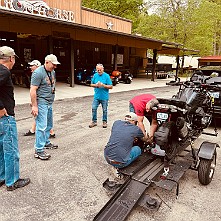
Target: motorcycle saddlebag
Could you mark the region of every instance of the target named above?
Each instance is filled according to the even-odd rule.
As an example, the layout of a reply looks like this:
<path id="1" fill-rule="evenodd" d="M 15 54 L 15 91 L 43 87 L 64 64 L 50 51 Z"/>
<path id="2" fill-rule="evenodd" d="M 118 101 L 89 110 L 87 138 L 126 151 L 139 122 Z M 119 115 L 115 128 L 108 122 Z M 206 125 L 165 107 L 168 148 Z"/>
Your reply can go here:
<path id="1" fill-rule="evenodd" d="M 166 124 L 163 124 L 163 126 L 162 124 L 154 134 L 154 139 L 156 143 L 157 144 L 162 147 L 166 145 L 167 144 L 169 140 L 170 130 L 170 125 Z"/>

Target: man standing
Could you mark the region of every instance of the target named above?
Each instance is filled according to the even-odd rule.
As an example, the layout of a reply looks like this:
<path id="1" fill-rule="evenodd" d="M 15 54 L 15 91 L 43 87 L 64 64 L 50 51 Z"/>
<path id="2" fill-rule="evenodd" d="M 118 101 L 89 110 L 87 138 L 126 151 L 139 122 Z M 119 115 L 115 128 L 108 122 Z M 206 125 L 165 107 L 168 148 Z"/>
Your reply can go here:
<path id="1" fill-rule="evenodd" d="M 105 158 L 108 163 L 116 168 L 122 168 L 127 166 L 134 161 L 137 157 L 141 155 L 141 148 L 138 146 L 134 146 L 134 139 L 137 138 L 141 138 L 145 139 L 142 130 L 137 126 L 137 121 L 138 119 L 136 114 L 131 112 L 125 115 L 125 121 L 119 120 L 115 121 L 112 127 L 111 134 L 110 138 L 104 150 L 104 154 Z"/>
<path id="2" fill-rule="evenodd" d="M 96 68 L 96 72 L 93 77 L 91 81 L 91 87 L 94 87 L 94 98 L 92 106 L 92 123 L 88 126 L 91 128 L 97 126 L 97 110 L 100 103 L 102 105 L 103 115 L 103 119 L 102 117 L 103 123 L 103 128 L 107 128 L 107 111 L 109 96 L 109 89 L 112 89 L 112 82 L 110 78 L 109 74 L 108 74 L 104 72 L 104 68 L 102 64 L 97 64 Z"/>
<path id="3" fill-rule="evenodd" d="M 41 65 L 40 61 L 36 60 L 34 60 L 28 63 L 30 66 L 31 73 L 33 73 L 37 68 L 41 66 Z M 30 130 L 23 135 L 25 136 L 33 136 L 35 135 L 36 125 L 35 120 L 32 125 Z M 50 131 L 50 137 L 48 138 L 55 138 L 55 134 L 52 128 Z"/>
<path id="4" fill-rule="evenodd" d="M 2 46 L 0 49 L 0 92 L 1 90 L 0 97 L 0 187 L 5 183 L 8 191 L 12 191 L 18 188 L 24 187 L 30 183 L 30 179 L 28 178 L 24 179 L 20 179 L 19 164 L 19 160 L 18 139 L 16 122 L 14 116 L 15 115 L 14 110 L 15 105 L 14 94 L 14 88 L 12 83 L 10 70 L 12 69 L 15 63 L 15 57 L 16 55 L 13 49 L 7 46 Z"/>
<path id="5" fill-rule="evenodd" d="M 32 107 L 32 114 L 35 118 L 36 123 L 35 142 L 35 158 L 38 158 L 42 160 L 48 160 L 51 156 L 44 151 L 44 149 L 57 149 L 58 145 L 52 144 L 49 139 L 50 131 L 53 127 L 53 112 L 52 105 L 54 101 L 55 93 L 55 73 L 54 69 L 56 68 L 59 63 L 56 56 L 52 54 L 45 56 L 45 64 L 36 69 L 33 73 L 31 79 L 31 85 L 30 92 Z"/>

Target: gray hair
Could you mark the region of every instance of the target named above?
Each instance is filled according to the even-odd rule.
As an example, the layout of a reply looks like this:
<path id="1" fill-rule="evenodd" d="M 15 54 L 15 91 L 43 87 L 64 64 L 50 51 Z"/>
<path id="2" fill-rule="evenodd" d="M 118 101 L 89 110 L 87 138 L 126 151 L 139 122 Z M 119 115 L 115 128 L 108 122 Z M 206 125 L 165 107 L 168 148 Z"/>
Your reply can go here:
<path id="1" fill-rule="evenodd" d="M 151 109 L 159 104 L 159 101 L 155 98 L 151 100 L 148 102 L 148 105 L 150 106 L 150 110 Z"/>
<path id="2" fill-rule="evenodd" d="M 10 58 L 9 56 L 5 56 L 0 54 L 0 60 L 8 61 Z"/>
<path id="3" fill-rule="evenodd" d="M 103 68 L 104 70 L 104 68 L 103 64 L 99 63 L 95 66 L 97 67 L 98 66 Z"/>

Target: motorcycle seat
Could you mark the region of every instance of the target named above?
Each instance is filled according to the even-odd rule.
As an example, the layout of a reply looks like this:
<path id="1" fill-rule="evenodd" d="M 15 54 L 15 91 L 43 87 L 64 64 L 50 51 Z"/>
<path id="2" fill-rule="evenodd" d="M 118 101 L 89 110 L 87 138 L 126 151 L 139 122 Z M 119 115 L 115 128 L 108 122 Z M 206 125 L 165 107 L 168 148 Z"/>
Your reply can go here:
<path id="1" fill-rule="evenodd" d="M 167 99 L 162 98 L 158 98 L 159 103 L 162 104 L 166 104 L 173 105 L 180 108 L 185 109 L 186 109 L 186 102 L 173 98 Z"/>

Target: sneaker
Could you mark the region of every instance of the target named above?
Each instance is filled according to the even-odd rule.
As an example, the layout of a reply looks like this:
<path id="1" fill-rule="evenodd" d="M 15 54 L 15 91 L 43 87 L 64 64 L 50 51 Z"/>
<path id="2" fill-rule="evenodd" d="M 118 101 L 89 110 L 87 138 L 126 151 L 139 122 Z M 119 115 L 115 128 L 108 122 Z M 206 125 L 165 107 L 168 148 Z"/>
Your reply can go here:
<path id="1" fill-rule="evenodd" d="M 50 134 L 50 137 L 48 138 L 55 138 L 56 137 L 55 134 Z"/>
<path id="2" fill-rule="evenodd" d="M 124 178 L 124 175 L 121 173 L 120 173 L 118 168 L 112 167 L 112 171 L 114 175 L 117 179 L 121 179 L 120 180 Z"/>
<path id="3" fill-rule="evenodd" d="M 37 158 L 41 159 L 42 160 L 47 160 L 52 156 L 48 154 L 44 151 L 40 152 L 35 152 L 35 153 L 34 157 Z"/>
<path id="4" fill-rule="evenodd" d="M 156 144 L 155 143 L 155 147 L 151 149 L 151 153 L 155 155 L 161 156 L 165 156 L 165 151 L 160 149 L 160 146 Z"/>
<path id="5" fill-rule="evenodd" d="M 28 178 L 24 178 L 26 179 L 18 179 L 13 185 L 9 186 L 7 186 L 7 191 L 12 191 L 18 188 L 21 188 L 29 184 L 30 183 L 30 179 Z"/>
<path id="6" fill-rule="evenodd" d="M 35 132 L 31 132 L 30 130 L 23 135 L 25 136 L 34 136 L 35 134 Z"/>
<path id="7" fill-rule="evenodd" d="M 107 128 L 107 122 L 103 122 L 103 128 Z"/>
<path id="8" fill-rule="evenodd" d="M 57 149 L 58 147 L 58 145 L 50 143 L 46 145 L 45 144 L 45 149 Z"/>
<path id="9" fill-rule="evenodd" d="M 97 123 L 96 122 L 92 122 L 89 126 L 89 128 L 91 128 L 97 126 Z"/>

